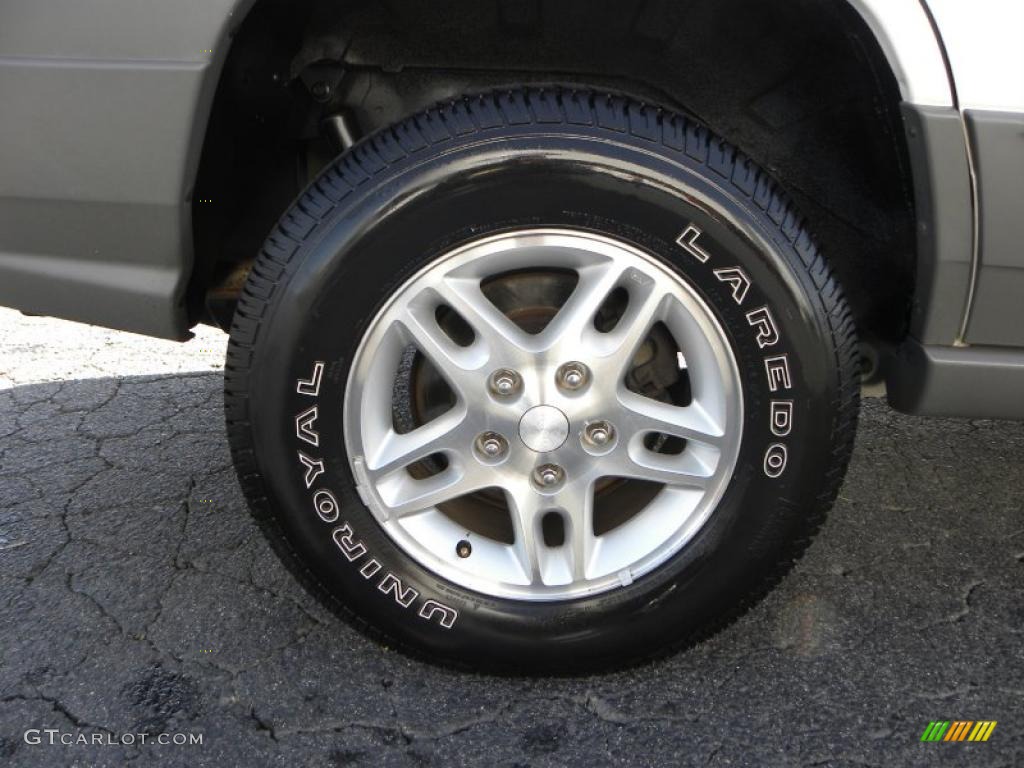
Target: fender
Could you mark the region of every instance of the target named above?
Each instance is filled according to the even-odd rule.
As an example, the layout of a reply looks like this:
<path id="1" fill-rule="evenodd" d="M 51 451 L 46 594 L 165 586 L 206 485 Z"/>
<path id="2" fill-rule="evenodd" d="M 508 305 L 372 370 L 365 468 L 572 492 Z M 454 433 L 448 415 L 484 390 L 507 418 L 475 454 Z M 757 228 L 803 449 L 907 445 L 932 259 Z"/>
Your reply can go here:
<path id="1" fill-rule="evenodd" d="M 1024 3 L 988 0 L 966 3 L 955 0 L 926 0 L 937 30 L 943 41 L 954 82 L 957 105 L 961 113 L 971 159 L 971 180 L 975 206 L 972 268 L 967 303 L 957 341 L 960 345 L 1004 347 L 1024 347 L 1024 311 L 1020 299 L 1024 294 L 1024 252 L 1019 245 L 1024 236 L 1024 222 L 1019 214 L 1024 196 L 1024 76 L 1024 52 L 1019 43 L 1020 30 L 1024 28 Z"/>
<path id="2" fill-rule="evenodd" d="M 193 260 L 190 198 L 214 93 L 228 51 L 230 37 L 256 0 L 204 0 L 200 3 L 79 0 L 5 0 L 0 5 L 0 92 L 5 103 L 0 135 L 0 305 L 178 340 L 190 337 L 184 295 Z"/>
<path id="3" fill-rule="evenodd" d="M 904 102 L 925 107 L 954 107 L 955 103 L 943 52 L 928 14 L 919 0 L 846 0 L 862 17 L 876 39 L 887 60 L 900 89 Z"/>

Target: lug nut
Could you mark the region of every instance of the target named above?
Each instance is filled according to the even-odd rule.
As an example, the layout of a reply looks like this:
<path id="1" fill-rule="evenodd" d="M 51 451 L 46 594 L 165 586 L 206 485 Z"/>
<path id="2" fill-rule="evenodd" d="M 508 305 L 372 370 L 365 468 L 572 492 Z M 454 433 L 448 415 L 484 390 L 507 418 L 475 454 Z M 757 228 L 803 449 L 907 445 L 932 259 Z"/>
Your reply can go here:
<path id="1" fill-rule="evenodd" d="M 553 464 L 546 464 L 538 467 L 534 470 L 533 477 L 536 484 L 543 488 L 550 489 L 555 487 L 563 481 L 565 474 L 562 468 Z"/>
<path id="2" fill-rule="evenodd" d="M 494 395 L 505 398 L 511 397 L 517 394 L 522 388 L 522 380 L 518 373 L 509 369 L 498 369 L 492 373 L 489 379 L 489 388 Z"/>
<path id="3" fill-rule="evenodd" d="M 503 456 L 508 450 L 508 444 L 504 437 L 497 433 L 491 432 L 484 432 L 479 435 L 475 442 L 475 447 L 478 453 L 485 459 L 497 459 Z"/>
<path id="4" fill-rule="evenodd" d="M 556 374 L 556 381 L 561 388 L 571 391 L 575 391 L 582 388 L 587 384 L 589 377 L 589 372 L 587 368 L 584 364 L 577 362 L 571 362 L 563 365 L 559 368 Z"/>
<path id="5" fill-rule="evenodd" d="M 603 447 L 608 445 L 613 441 L 615 434 L 614 427 L 607 421 L 602 420 L 589 423 L 585 428 L 583 435 L 585 441 L 595 447 Z"/>
<path id="6" fill-rule="evenodd" d="M 463 539 L 458 542 L 456 546 L 456 553 L 458 557 L 464 559 L 469 557 L 472 552 L 472 547 L 469 541 Z"/>

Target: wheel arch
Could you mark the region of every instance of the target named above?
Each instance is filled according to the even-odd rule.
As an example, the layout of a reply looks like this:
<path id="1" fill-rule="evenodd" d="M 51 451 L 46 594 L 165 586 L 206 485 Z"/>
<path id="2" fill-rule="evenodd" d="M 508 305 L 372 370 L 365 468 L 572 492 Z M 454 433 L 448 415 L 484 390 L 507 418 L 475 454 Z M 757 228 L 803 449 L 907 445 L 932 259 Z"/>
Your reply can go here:
<path id="1" fill-rule="evenodd" d="M 935 30 L 921 0 L 838 0 L 850 4 L 864 20 L 882 51 L 898 84 L 903 101 L 920 106 L 937 107 L 954 107 L 955 100 L 944 55 Z"/>
<path id="2" fill-rule="evenodd" d="M 841 280 L 847 286 L 860 328 L 885 344 L 897 343 L 911 331 L 912 314 L 921 315 L 930 297 L 915 288 L 918 272 L 932 276 L 937 265 L 917 262 L 935 259 L 934 250 L 918 244 L 915 198 L 932 199 L 932 175 L 918 167 L 929 159 L 909 150 L 900 109 L 909 104 L 935 110 L 954 110 L 954 98 L 941 50 L 925 9 L 915 0 L 835 0 L 827 4 L 807 5 L 811 24 L 839 30 L 862 55 L 858 69 L 839 67 L 844 79 L 831 87 L 841 91 L 862 78 L 874 92 L 861 91 L 875 103 L 858 111 L 858 120 L 881 135 L 865 143 L 876 165 L 897 165 L 883 182 L 856 190 L 859 219 L 844 233 L 836 234 L 834 210 L 812 214 L 812 226 L 837 261 Z M 223 208 L 215 217 L 193 205 L 193 233 L 197 258 L 188 293 L 196 319 L 214 320 L 202 304 L 211 290 L 227 302 L 226 319 L 248 266 L 245 258 L 224 252 L 223 244 L 229 237 L 249 248 L 250 256 L 280 211 L 301 188 L 301 180 L 289 179 L 298 161 L 281 157 L 270 175 L 291 185 L 286 191 L 267 195 L 249 211 L 234 210 L 235 223 L 225 224 Z M 281 29 L 279 0 L 237 0 L 232 28 L 238 30 L 225 66 L 208 68 L 210 104 L 201 116 L 206 138 L 195 149 L 202 150 L 194 199 L 227 198 L 221 192 L 224 170 L 216 171 L 215 151 L 232 143 L 223 135 L 225 106 L 233 100 L 231 66 L 261 47 L 258 18 L 279 18 L 275 28 Z M 298 62 L 307 62 L 349 51 L 342 25 L 349 19 L 343 12 L 325 13 L 322 0 L 303 0 L 288 7 L 303 19 L 282 35 L 292 40 L 292 50 L 282 51 L 277 64 L 293 93 L 273 104 L 286 112 L 288 99 L 308 99 L 309 84 L 295 68 Z M 693 111 L 735 144 L 743 146 L 800 197 L 810 201 L 820 190 L 804 189 L 812 172 L 784 154 L 796 155 L 795 147 L 775 154 L 746 139 L 745 133 L 756 133 L 761 116 L 705 116 L 706 102 Z M 634 28 L 645 14 L 662 12 L 667 4 L 653 0 L 637 0 L 630 16 Z M 448 95 L 444 87 L 426 87 L 422 103 L 406 99 L 400 105 L 412 112 Z M 854 229 L 884 232 L 866 255 L 860 251 Z M 833 160 L 845 152 L 844 142 L 861 151 L 855 139 L 826 137 Z M 895 287 L 886 295 L 878 295 L 878 266 L 890 273 Z M 664 83 L 651 84 L 637 75 L 639 95 L 665 93 Z M 670 106 L 689 109 L 692 95 L 683 88 Z M 797 83 L 805 103 L 813 86 Z M 862 198 L 881 191 L 885 198 L 873 201 Z M 385 61 L 380 68 L 385 74 L 394 64 Z M 282 125 L 295 118 L 277 114 Z M 249 221 L 250 231 L 238 228 L 241 221 Z M 843 163 L 853 166 L 857 161 L 847 155 Z M 235 166 L 252 160 L 235 157 Z M 786 101 L 788 94 L 776 95 L 776 101 Z M 367 124 L 365 133 L 381 126 Z M 900 209 L 886 216 L 882 209 Z M 250 151 L 231 147 L 231 153 Z"/>

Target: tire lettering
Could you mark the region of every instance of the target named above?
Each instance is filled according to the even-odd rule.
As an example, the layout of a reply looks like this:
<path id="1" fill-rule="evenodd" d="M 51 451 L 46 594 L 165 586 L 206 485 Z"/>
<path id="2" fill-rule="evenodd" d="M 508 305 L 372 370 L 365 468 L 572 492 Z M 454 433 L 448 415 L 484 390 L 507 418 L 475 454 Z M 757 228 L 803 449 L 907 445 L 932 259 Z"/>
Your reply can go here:
<path id="1" fill-rule="evenodd" d="M 360 570 L 360 574 L 367 579 L 371 578 L 383 567 L 376 559 L 372 558 L 366 562 Z"/>
<path id="2" fill-rule="evenodd" d="M 400 580 L 391 573 L 387 573 L 378 586 L 379 590 L 386 595 L 390 593 L 398 604 L 407 608 L 411 605 L 418 595 L 418 591 L 411 587 L 405 587 Z"/>
<path id="3" fill-rule="evenodd" d="M 360 541 L 358 542 L 354 541 L 354 532 L 348 523 L 340 527 L 333 530 L 332 535 L 335 542 L 343 554 L 349 562 L 353 562 L 367 552 L 365 545 Z"/>
<path id="4" fill-rule="evenodd" d="M 763 305 L 745 313 L 745 318 L 749 326 L 754 329 L 754 338 L 759 349 L 767 350 L 783 343 L 782 335 L 769 306 Z M 773 393 L 791 390 L 793 385 L 787 352 L 763 358 L 769 391 Z M 719 282 L 727 285 L 737 306 L 743 305 L 753 284 L 746 272 L 739 265 L 713 269 L 712 273 Z M 772 436 L 779 438 L 787 438 L 792 434 L 795 411 L 793 400 L 769 399 L 769 426 Z M 707 264 L 714 255 L 698 242 L 704 232 L 692 222 L 687 224 L 676 240 L 677 244 L 702 264 Z M 785 443 L 776 442 L 769 445 L 763 457 L 763 471 L 768 478 L 775 479 L 782 475 L 788 463 L 788 449 Z"/>
<path id="5" fill-rule="evenodd" d="M 404 584 L 400 578 L 386 569 L 379 560 L 372 556 L 364 542 L 358 538 L 351 524 L 346 521 L 331 530 L 330 536 L 347 562 L 357 564 L 360 560 L 359 575 L 376 586 L 376 592 L 392 598 L 397 605 L 410 611 L 410 615 L 428 622 L 435 621 L 445 630 L 452 629 L 459 614 L 455 609 L 434 600 L 425 600 L 417 612 L 414 604 L 421 597 L 418 589 Z M 320 433 L 315 429 L 319 414 L 319 403 L 315 403 L 294 416 L 294 427 L 297 440 L 304 444 L 320 447 Z M 332 525 L 339 520 L 340 505 L 334 493 L 327 488 L 319 487 L 311 495 L 313 509 L 321 521 Z M 325 362 L 315 361 L 309 379 L 297 379 L 296 393 L 318 399 L 325 367 Z M 325 473 L 324 459 L 312 457 L 298 449 L 299 463 L 304 468 L 303 479 L 307 489 L 311 489 L 316 480 Z"/>
<path id="6" fill-rule="evenodd" d="M 785 445 L 781 443 L 773 443 L 767 448 L 764 458 L 763 465 L 763 469 L 766 476 L 773 479 L 779 477 L 785 470 L 788 458 L 788 451 Z"/>
<path id="7" fill-rule="evenodd" d="M 702 263 L 706 263 L 711 256 L 697 244 L 697 240 L 702 233 L 700 229 L 691 224 L 680 234 L 676 241 L 684 249 Z"/>
<path id="8" fill-rule="evenodd" d="M 326 363 L 319 361 L 315 361 L 312 374 L 308 380 L 299 379 L 297 382 L 296 392 L 300 394 L 314 397 L 318 397 L 324 369 Z"/>
<path id="9" fill-rule="evenodd" d="M 737 305 L 742 305 L 751 284 L 750 279 L 742 269 L 738 267 L 732 267 L 728 268 L 722 268 L 714 270 L 714 275 L 719 281 L 727 283 L 731 285 L 733 298 Z"/>
<path id="10" fill-rule="evenodd" d="M 324 465 L 322 459 L 313 459 L 301 451 L 297 452 L 301 464 L 306 468 L 304 479 L 307 489 L 311 487 L 316 478 L 325 471 Z"/>
<path id="11" fill-rule="evenodd" d="M 746 318 L 749 325 L 757 329 L 757 334 L 756 339 L 758 346 L 762 349 L 768 346 L 774 346 L 779 340 L 779 334 L 776 328 L 774 320 L 770 311 L 766 305 L 746 313 Z"/>
<path id="12" fill-rule="evenodd" d="M 788 355 L 784 354 L 782 355 L 765 359 L 764 363 L 767 375 L 769 388 L 773 393 L 780 389 L 791 389 L 791 381 L 788 363 Z"/>
<path id="13" fill-rule="evenodd" d="M 313 428 L 318 417 L 318 406 L 315 405 L 299 414 L 295 417 L 296 427 L 296 436 L 300 439 L 314 446 L 319 447 L 319 433 Z"/>
<path id="14" fill-rule="evenodd" d="M 331 491 L 324 489 L 320 489 L 314 494 L 313 499 L 314 507 L 320 519 L 327 523 L 333 523 L 338 519 L 339 513 L 339 505 L 336 498 Z"/>
<path id="15" fill-rule="evenodd" d="M 451 629 L 457 619 L 458 613 L 454 609 L 432 600 L 428 600 L 423 605 L 418 613 L 419 617 L 429 621 L 436 616 L 440 617 L 438 622 L 444 629 Z"/>
<path id="16" fill-rule="evenodd" d="M 773 400 L 770 404 L 770 425 L 772 433 L 777 437 L 784 437 L 790 434 L 792 428 L 793 406 L 793 400 L 782 401 L 780 400 Z"/>

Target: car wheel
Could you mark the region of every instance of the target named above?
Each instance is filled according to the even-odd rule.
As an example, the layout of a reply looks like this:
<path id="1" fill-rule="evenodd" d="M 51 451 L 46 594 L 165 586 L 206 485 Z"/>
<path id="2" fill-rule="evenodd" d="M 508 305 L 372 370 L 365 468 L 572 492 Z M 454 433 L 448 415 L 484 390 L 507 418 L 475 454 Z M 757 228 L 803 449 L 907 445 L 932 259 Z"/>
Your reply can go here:
<path id="1" fill-rule="evenodd" d="M 226 375 L 227 422 L 235 463 L 255 516 L 284 560 L 317 594 L 363 629 L 393 645 L 447 663 L 493 668 L 558 671 L 628 663 L 688 642 L 721 626 L 766 592 L 803 550 L 838 491 L 854 437 L 859 389 L 855 329 L 840 289 L 793 207 L 756 164 L 688 118 L 620 96 L 552 88 L 464 97 L 409 118 L 364 140 L 326 169 L 276 225 L 251 271 L 233 320 Z"/>

